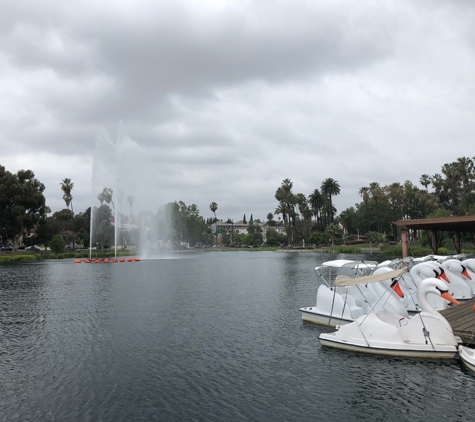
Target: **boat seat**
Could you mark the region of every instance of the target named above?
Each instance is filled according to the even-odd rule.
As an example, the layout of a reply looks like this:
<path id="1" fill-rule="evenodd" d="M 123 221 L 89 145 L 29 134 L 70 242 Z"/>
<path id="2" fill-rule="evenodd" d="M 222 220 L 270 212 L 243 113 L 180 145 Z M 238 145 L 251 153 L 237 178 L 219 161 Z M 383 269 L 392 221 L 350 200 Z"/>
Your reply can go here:
<path id="1" fill-rule="evenodd" d="M 384 308 L 377 311 L 376 314 L 377 317 L 384 322 L 392 325 L 397 328 L 404 326 L 408 323 L 409 319 L 406 318 L 389 311 Z"/>

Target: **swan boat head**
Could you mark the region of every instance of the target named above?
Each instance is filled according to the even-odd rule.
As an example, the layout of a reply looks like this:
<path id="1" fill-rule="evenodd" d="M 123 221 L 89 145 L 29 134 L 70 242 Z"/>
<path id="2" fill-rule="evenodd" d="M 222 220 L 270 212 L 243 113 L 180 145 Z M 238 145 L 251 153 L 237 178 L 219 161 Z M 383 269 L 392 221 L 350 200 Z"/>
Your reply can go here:
<path id="1" fill-rule="evenodd" d="M 428 300 L 427 297 L 429 294 L 433 294 L 438 295 L 447 300 L 459 306 L 459 302 L 452 297 L 449 293 L 447 288 L 447 284 L 443 281 L 437 278 L 427 278 L 422 280 L 417 291 L 417 298 L 424 311 L 439 314 L 433 307 Z"/>

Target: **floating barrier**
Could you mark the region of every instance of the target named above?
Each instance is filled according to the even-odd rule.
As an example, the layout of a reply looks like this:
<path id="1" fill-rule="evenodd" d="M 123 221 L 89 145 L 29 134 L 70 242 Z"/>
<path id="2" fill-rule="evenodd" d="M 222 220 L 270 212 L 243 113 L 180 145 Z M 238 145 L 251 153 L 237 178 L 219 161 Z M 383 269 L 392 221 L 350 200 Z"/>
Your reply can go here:
<path id="1" fill-rule="evenodd" d="M 100 263 L 102 262 L 107 263 L 114 262 L 112 263 L 122 262 L 126 262 L 126 258 L 122 257 L 120 259 L 114 258 L 103 258 L 105 259 L 99 258 L 94 258 L 90 259 L 84 258 L 83 261 L 85 263 Z M 138 262 L 142 260 L 138 257 L 129 257 L 128 259 L 127 257 L 127 262 Z M 81 259 L 76 259 L 75 258 L 74 263 L 78 263 L 78 264 L 82 262 Z"/>

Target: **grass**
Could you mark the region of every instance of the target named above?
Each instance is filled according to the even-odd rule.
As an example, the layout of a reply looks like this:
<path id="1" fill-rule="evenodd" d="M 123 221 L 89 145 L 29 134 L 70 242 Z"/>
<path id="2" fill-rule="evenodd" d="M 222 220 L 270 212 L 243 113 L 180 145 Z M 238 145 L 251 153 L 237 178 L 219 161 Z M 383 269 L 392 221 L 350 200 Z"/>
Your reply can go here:
<path id="1" fill-rule="evenodd" d="M 0 255 L 0 263 L 8 263 L 24 261 L 46 260 L 51 259 L 70 259 L 89 258 L 89 251 L 85 250 L 80 251 L 70 252 L 65 252 L 57 254 L 50 251 L 44 251 L 33 254 L 29 253 L 28 254 L 22 253 L 4 255 Z M 99 258 L 114 257 L 115 255 L 114 251 L 92 251 L 92 258 Z M 118 251 L 116 256 L 128 256 L 135 255 L 137 254 L 130 251 Z"/>

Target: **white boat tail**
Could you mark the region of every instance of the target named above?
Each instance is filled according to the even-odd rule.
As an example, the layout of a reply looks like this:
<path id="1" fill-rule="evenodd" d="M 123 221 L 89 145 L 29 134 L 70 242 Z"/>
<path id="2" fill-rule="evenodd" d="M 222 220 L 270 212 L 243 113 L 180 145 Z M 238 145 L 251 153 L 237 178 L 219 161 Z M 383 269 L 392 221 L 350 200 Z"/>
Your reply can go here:
<path id="1" fill-rule="evenodd" d="M 347 324 L 353 321 L 353 318 L 349 319 L 345 319 L 340 317 L 335 317 L 337 316 L 330 317 L 330 314 L 323 314 L 318 312 L 315 307 L 305 307 L 299 309 L 302 314 L 302 320 L 305 321 L 321 325 L 327 325 L 331 327 L 335 327 L 341 325 Z"/>
<path id="2" fill-rule="evenodd" d="M 475 371 L 475 350 L 471 348 L 464 346 L 459 346 L 459 355 L 461 359 L 461 360 L 465 365 L 468 368 L 473 371 Z"/>
<path id="3" fill-rule="evenodd" d="M 322 263 L 322 265 L 315 268 L 317 274 L 320 280 L 319 286 L 317 292 L 316 304 L 313 306 L 300 308 L 302 315 L 302 320 L 314 323 L 333 327 L 351 322 L 365 312 L 347 290 L 335 290 L 334 283 L 335 277 L 345 271 L 352 274 L 352 277 L 357 277 L 373 271 L 377 266 L 377 262 L 371 261 L 354 261 L 341 259 Z M 365 300 L 364 296 L 359 300 Z"/>

